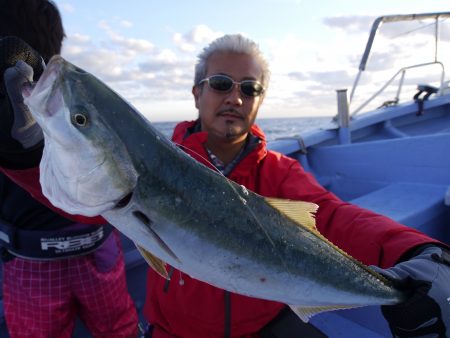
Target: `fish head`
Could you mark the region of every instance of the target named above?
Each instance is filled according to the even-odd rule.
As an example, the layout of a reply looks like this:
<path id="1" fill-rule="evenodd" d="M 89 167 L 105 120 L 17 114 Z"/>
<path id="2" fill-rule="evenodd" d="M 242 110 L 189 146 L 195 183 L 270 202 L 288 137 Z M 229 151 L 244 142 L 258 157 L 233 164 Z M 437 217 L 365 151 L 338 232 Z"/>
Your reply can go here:
<path id="1" fill-rule="evenodd" d="M 58 56 L 53 56 L 35 87 L 25 98 L 24 102 L 29 108 L 33 116 L 44 132 L 45 144 L 40 166 L 40 182 L 43 194 L 57 207 L 70 213 L 90 216 L 94 216 L 112 208 L 121 200 L 131 193 L 137 183 L 137 174 L 126 148 L 109 125 L 105 116 L 114 120 L 113 103 L 108 101 L 108 97 L 116 94 L 93 76 Z"/>

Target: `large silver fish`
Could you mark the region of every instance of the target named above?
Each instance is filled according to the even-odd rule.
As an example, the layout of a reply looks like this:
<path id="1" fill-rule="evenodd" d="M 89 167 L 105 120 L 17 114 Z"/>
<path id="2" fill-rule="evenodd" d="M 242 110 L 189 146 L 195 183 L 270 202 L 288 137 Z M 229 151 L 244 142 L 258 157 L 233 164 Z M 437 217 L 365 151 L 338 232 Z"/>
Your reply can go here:
<path id="1" fill-rule="evenodd" d="M 92 216 L 100 214 L 138 245 L 152 267 L 165 277 L 164 261 L 193 277 L 229 291 L 289 304 L 303 320 L 320 311 L 369 305 L 396 304 L 403 300 L 406 295 L 394 289 L 383 277 L 350 257 L 326 240 L 315 228 L 313 215 L 318 206 L 308 203 L 264 198 L 227 179 L 196 161 L 161 134 L 129 104 L 94 76 L 64 60 L 58 55 L 51 60 L 32 93 L 25 101 L 45 134 L 45 146 L 40 168 L 42 191 L 54 205 L 70 213 Z"/>

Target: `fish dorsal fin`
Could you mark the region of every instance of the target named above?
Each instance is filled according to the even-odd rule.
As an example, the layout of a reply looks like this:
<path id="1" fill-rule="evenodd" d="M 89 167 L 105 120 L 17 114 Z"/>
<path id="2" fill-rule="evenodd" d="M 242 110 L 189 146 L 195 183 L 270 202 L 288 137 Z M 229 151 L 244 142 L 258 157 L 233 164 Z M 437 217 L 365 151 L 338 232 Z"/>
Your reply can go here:
<path id="1" fill-rule="evenodd" d="M 292 310 L 303 322 L 307 323 L 310 319 L 312 317 L 317 314 L 324 312 L 349 309 L 360 307 L 362 307 L 360 305 L 352 306 L 354 305 L 349 305 L 341 306 L 337 305 L 321 306 L 305 307 L 294 305 L 289 305 L 289 306 Z"/>
<path id="2" fill-rule="evenodd" d="M 318 208 L 318 205 L 314 203 L 302 201 L 284 199 L 276 198 L 265 198 L 266 202 L 283 213 L 294 221 L 308 228 L 313 231 L 317 231 L 315 223 L 315 214 Z"/>
<path id="3" fill-rule="evenodd" d="M 164 278 L 169 280 L 170 278 L 168 272 L 167 272 L 165 263 L 160 259 L 149 252 L 143 248 L 136 244 L 135 244 L 138 250 L 150 267 L 154 269 L 158 274 Z"/>
<path id="4" fill-rule="evenodd" d="M 385 283 L 389 282 L 380 274 L 374 271 L 356 259 L 334 244 L 321 234 L 316 228 L 315 215 L 319 207 L 317 204 L 309 202 L 276 198 L 264 197 L 265 201 L 291 219 L 299 225 L 305 227 L 322 240 L 326 242 L 336 250 L 366 271 Z M 321 311 L 330 311 L 331 309 Z"/>

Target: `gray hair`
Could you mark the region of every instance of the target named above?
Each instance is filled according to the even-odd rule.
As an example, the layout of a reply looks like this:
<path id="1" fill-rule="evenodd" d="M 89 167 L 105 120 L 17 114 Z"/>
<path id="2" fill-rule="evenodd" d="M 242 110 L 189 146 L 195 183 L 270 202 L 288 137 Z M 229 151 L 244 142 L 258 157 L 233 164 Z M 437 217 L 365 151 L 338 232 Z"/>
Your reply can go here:
<path id="1" fill-rule="evenodd" d="M 258 46 L 255 42 L 239 34 L 228 34 L 216 39 L 203 49 L 203 51 L 198 55 L 198 59 L 195 68 L 194 85 L 197 85 L 200 81 L 206 77 L 207 71 L 207 62 L 209 57 L 215 53 L 220 52 L 242 53 L 254 57 L 261 67 L 262 71 L 262 77 L 261 82 L 266 91 L 268 86 L 270 77 L 270 72 L 268 63 Z"/>

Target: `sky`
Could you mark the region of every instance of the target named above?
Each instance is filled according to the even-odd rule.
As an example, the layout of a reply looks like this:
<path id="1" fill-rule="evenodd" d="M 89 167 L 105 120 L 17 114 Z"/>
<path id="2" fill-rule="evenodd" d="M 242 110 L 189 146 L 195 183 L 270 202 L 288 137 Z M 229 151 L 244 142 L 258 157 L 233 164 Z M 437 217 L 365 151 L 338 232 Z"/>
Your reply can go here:
<path id="1" fill-rule="evenodd" d="M 196 57 L 207 44 L 216 38 L 229 33 L 241 33 L 258 43 L 269 63 L 271 71 L 271 81 L 258 118 L 287 117 L 332 116 L 336 114 L 336 90 L 352 87 L 373 20 L 380 15 L 423 13 L 450 11 L 448 0 L 280 0 L 230 0 L 226 1 L 140 0 L 117 1 L 113 0 L 54 0 L 61 13 L 67 37 L 64 41 L 62 54 L 64 58 L 98 77 L 132 104 L 151 121 L 172 121 L 196 119 L 197 113 L 191 93 Z M 362 78 L 352 103 L 355 107 L 381 84 L 381 75 L 388 79 L 399 69 L 398 61 L 427 62 L 433 60 L 434 54 L 426 47 L 433 42 L 431 27 L 420 30 L 404 24 L 385 31 L 374 46 L 371 73 Z M 450 30 L 440 32 L 442 39 L 446 42 L 440 51 L 450 57 Z M 409 81 L 413 81 L 421 75 L 414 74 Z M 421 26 L 429 26 L 429 22 L 423 22 Z M 408 53 L 406 47 L 412 48 Z"/>

